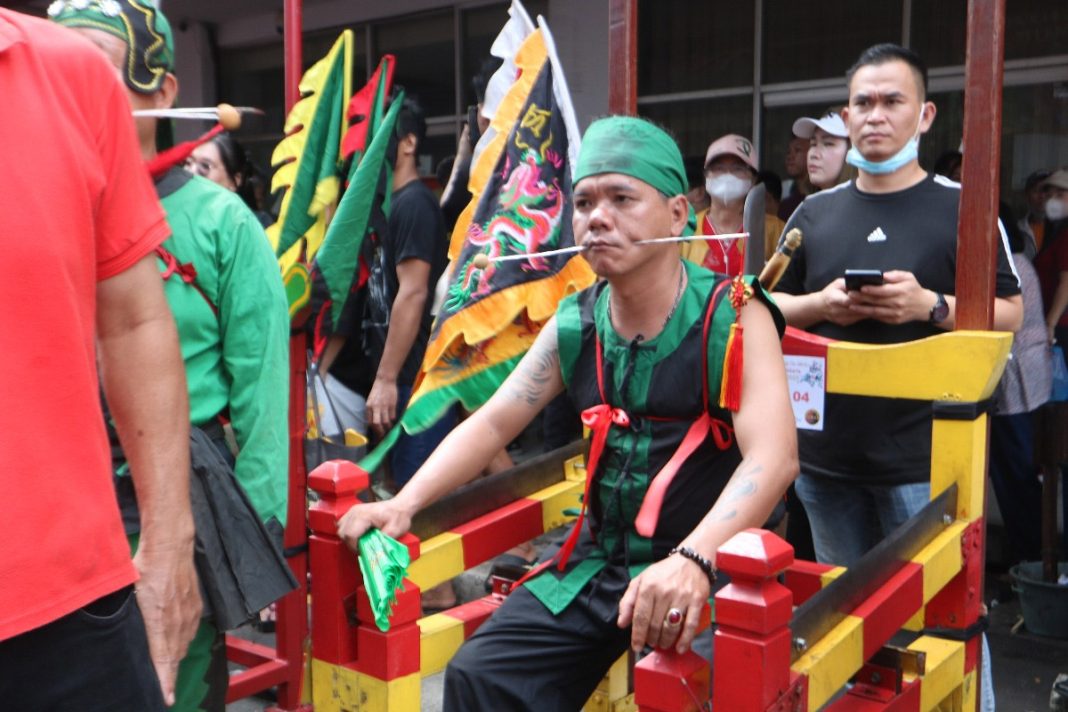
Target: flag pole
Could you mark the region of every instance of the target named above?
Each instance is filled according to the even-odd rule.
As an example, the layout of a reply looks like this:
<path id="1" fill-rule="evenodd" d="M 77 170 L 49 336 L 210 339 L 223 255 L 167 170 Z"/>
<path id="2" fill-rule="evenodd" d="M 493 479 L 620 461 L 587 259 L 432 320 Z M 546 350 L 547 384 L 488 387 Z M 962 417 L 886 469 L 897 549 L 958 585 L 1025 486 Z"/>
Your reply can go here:
<path id="1" fill-rule="evenodd" d="M 278 688 L 278 707 L 287 710 L 301 709 L 302 684 L 311 684 L 304 679 L 304 641 L 308 638 L 307 585 L 308 561 L 305 495 L 307 474 L 304 461 L 304 438 L 306 410 L 306 337 L 302 328 L 296 328 L 291 332 L 290 353 L 289 462 L 287 523 L 283 541 L 288 563 L 298 582 L 298 588 L 277 603 L 276 650 L 287 666 L 285 680 Z M 284 96 L 287 116 L 300 97 L 299 87 L 303 66 L 302 34 L 303 30 L 303 0 L 284 0 Z"/>

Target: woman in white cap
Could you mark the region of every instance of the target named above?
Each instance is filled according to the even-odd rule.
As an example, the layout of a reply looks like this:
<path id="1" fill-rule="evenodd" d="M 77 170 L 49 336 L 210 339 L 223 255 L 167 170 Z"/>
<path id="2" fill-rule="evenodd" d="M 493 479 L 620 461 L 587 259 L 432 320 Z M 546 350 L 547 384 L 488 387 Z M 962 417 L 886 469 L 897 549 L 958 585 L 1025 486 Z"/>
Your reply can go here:
<path id="1" fill-rule="evenodd" d="M 801 117 L 793 125 L 793 132 L 797 137 L 809 139 L 810 145 L 807 157 L 807 167 L 810 182 L 819 190 L 827 189 L 856 177 L 856 170 L 845 162 L 846 154 L 850 146 L 847 129 L 840 115 L 840 108 L 831 108 L 818 118 Z"/>

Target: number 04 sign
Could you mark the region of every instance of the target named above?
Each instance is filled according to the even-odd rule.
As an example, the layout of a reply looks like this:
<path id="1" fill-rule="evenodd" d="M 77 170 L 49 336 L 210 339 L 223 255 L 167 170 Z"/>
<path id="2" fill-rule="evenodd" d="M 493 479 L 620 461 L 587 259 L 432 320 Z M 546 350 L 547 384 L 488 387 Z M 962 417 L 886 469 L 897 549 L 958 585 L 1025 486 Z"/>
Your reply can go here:
<path id="1" fill-rule="evenodd" d="M 797 429 L 823 430 L 826 375 L 825 358 L 821 357 L 784 355 L 790 397 Z"/>

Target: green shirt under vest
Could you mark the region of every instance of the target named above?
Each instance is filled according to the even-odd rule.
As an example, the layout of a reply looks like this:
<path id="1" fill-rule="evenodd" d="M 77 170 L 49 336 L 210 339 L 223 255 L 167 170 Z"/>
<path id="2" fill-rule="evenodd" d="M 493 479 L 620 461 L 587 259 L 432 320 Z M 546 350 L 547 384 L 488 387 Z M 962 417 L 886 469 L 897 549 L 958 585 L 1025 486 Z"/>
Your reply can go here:
<path id="1" fill-rule="evenodd" d="M 631 426 L 611 426 L 591 492 L 589 522 L 562 574 L 554 564 L 524 585 L 555 614 L 567 607 L 584 586 L 608 566 L 624 567 L 631 578 L 659 559 L 689 533 L 710 510 L 742 457 L 733 439 L 730 412 L 717 407 L 727 339 L 736 314 L 727 297 L 730 286 L 725 277 L 684 261 L 688 281 L 674 313 L 657 336 L 648 340 L 623 340 L 611 325 L 608 308 L 610 286 L 603 282 L 562 300 L 556 315 L 561 373 L 569 397 L 579 412 L 602 402 L 596 382 L 596 352 L 598 341 L 602 350 L 606 402 L 627 412 Z M 651 481 L 675 451 L 692 423 L 703 411 L 701 361 L 707 364 L 710 412 L 729 439 L 726 449 L 717 447 L 711 434 L 684 464 L 668 489 L 653 538 L 640 536 L 633 524 Z M 781 333 L 783 320 L 767 295 L 757 286 L 754 291 L 770 308 Z M 710 304 L 713 308 L 707 343 L 703 343 L 703 326 Z"/>

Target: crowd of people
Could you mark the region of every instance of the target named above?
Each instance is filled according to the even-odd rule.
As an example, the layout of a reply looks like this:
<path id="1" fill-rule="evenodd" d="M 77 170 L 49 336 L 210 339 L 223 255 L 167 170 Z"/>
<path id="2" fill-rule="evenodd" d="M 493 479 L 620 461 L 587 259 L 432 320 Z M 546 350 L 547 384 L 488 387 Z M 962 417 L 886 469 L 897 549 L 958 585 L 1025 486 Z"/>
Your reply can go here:
<path id="1" fill-rule="evenodd" d="M 449 663 L 445 683 L 446 709 L 579 709 L 620 653 L 654 647 L 690 648 L 706 601 L 725 583 L 714 570 L 718 546 L 746 527 L 776 525 L 784 496 L 798 556 L 848 567 L 929 501 L 931 408 L 911 401 L 828 395 L 822 429 L 795 429 L 780 343 L 786 325 L 834 339 L 883 344 L 916 340 L 954 328 L 960 153 L 928 172 L 918 161 L 918 144 L 937 117 L 922 58 L 894 44 L 866 49 L 847 73 L 849 103 L 794 122 L 783 179 L 762 167 L 753 141 L 735 132 L 709 141 L 696 194 L 677 144 L 664 129 L 637 117 L 596 119 L 587 129 L 573 174 L 573 230 L 598 283 L 563 300 L 529 352 L 484 407 L 463 416 L 453 408 L 433 429 L 400 438 L 388 464 L 393 497 L 349 509 L 338 532 L 351 547 L 370 526 L 400 537 L 420 509 L 505 460 L 509 444 L 548 407 L 558 432 L 591 431 L 587 487 L 579 520 Z M 0 433 L 4 453 L 36 453 L 4 469 L 6 546 L 0 561 L 0 699 L 23 709 L 224 709 L 227 680 L 224 632 L 203 604 L 194 563 L 194 515 L 189 499 L 191 431 L 216 448 L 279 549 L 287 513 L 289 313 L 276 260 L 267 240 L 263 183 L 239 143 L 225 133 L 195 149 L 187 163 L 148 169 L 159 152 L 163 121 L 130 110 L 170 108 L 178 95 L 170 24 L 150 0 L 56 0 L 46 22 L 0 8 L 0 78 L 25 100 L 21 111 L 0 114 L 0 125 L 24 139 L 0 149 L 15 172 L 0 208 L 0 238 L 16 262 L 35 265 L 33 275 L 0 281 L 0 299 L 26 327 L 5 341 L 17 364 L 0 382 L 7 404 Z M 411 395 L 430 333 L 436 286 L 447 268 L 447 231 L 463 198 L 465 164 L 486 119 L 475 110 L 443 196 L 430 191 L 417 168 L 427 126 L 417 100 L 401 107 L 392 146 L 389 227 L 366 246 L 366 284 L 325 340 L 314 386 L 322 428 L 380 438 L 398 421 Z M 1068 168 L 1032 172 L 1024 186 L 1026 213 L 1018 222 L 1004 205 L 999 229 L 993 329 L 1017 334 L 991 427 L 991 478 L 1016 559 L 1037 559 L 1040 484 L 1032 454 L 1036 411 L 1050 398 L 1054 344 L 1068 339 Z M 745 239 L 636 245 L 648 236 L 720 236 L 743 232 L 745 200 L 757 183 L 765 187 L 764 260 L 795 226 L 805 237 L 773 294 L 746 276 Z M 858 288 L 842 278 L 847 268 L 877 271 L 879 279 Z M 63 490 L 70 504 L 57 509 L 41 484 Z M 984 709 L 991 705 L 989 668 L 983 675 Z M 66 151 L 40 153 L 33 147 L 59 141 Z"/>

